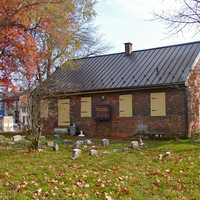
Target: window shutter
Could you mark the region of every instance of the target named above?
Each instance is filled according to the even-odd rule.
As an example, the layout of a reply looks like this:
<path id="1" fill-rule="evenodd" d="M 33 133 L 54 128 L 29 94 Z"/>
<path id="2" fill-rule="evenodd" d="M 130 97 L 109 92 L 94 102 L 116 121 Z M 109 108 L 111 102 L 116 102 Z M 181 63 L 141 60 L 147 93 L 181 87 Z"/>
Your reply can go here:
<path id="1" fill-rule="evenodd" d="M 59 99 L 58 102 L 58 126 L 69 126 L 70 124 L 70 100 L 68 99 Z"/>
<path id="2" fill-rule="evenodd" d="M 92 104 L 91 99 L 92 101 L 91 97 L 82 97 L 81 100 L 81 117 L 91 117 L 92 115 Z"/>
<path id="3" fill-rule="evenodd" d="M 48 118 L 48 100 L 41 100 L 40 103 L 40 117 L 46 119 Z"/>
<path id="4" fill-rule="evenodd" d="M 151 116 L 166 116 L 166 104 L 165 97 L 166 99 L 165 95 L 166 97 L 165 93 L 151 93 Z"/>
<path id="5" fill-rule="evenodd" d="M 119 98 L 119 116 L 122 117 L 132 117 L 133 113 L 132 99 L 132 95 L 120 95 Z"/>

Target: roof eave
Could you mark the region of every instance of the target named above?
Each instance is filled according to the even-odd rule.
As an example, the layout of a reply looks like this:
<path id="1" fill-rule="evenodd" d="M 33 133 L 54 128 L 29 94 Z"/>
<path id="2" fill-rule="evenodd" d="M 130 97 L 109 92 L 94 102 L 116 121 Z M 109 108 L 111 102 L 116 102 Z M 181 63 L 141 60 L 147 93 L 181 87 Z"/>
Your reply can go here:
<path id="1" fill-rule="evenodd" d="M 92 94 L 103 93 L 121 92 L 135 91 L 146 90 L 164 89 L 170 88 L 174 88 L 178 89 L 186 87 L 185 84 L 185 82 L 179 82 L 177 83 L 163 84 L 147 86 L 132 87 L 114 88 L 105 88 L 90 90 L 86 90 L 70 92 L 59 92 L 55 93 L 55 96 L 59 96 L 63 95 L 67 96 L 82 95 Z"/>

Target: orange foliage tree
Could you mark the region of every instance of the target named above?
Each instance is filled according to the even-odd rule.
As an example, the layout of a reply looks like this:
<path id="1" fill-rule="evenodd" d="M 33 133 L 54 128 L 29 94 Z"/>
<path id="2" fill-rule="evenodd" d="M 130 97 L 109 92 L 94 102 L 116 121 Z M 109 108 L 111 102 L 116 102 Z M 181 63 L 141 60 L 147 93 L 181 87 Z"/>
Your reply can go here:
<path id="1" fill-rule="evenodd" d="M 92 43 L 88 39 L 89 31 L 90 33 L 89 25 L 93 16 L 95 15 L 94 8 L 95 0 L 1 0 L 0 3 L 0 74 L 1 78 L 7 78 L 11 83 L 20 84 L 31 92 L 38 84 L 40 85 L 44 77 L 49 74 L 54 61 L 61 64 L 71 57 L 71 55 L 75 55 L 78 50 L 85 46 L 87 42 Z M 36 130 L 33 132 L 39 132 L 40 126 L 38 121 L 34 126 Z M 35 119 L 39 119 L 38 112 L 35 115 Z M 38 139 L 40 135 L 36 134 Z"/>
<path id="2" fill-rule="evenodd" d="M 0 63 L 1 75 L 6 77 L 13 78 L 13 73 L 16 80 L 16 74 L 22 74 L 28 80 L 32 80 L 36 73 L 40 75 L 41 71 L 40 69 L 43 64 L 51 58 L 53 52 L 59 52 L 60 58 L 64 59 L 59 61 L 62 62 L 66 60 L 66 53 L 68 57 L 72 51 L 73 52 L 81 48 L 81 32 L 85 32 L 87 28 L 86 24 L 88 24 L 95 13 L 93 7 L 95 2 L 92 0 L 8 0 L 1 0 L 0 5 Z M 48 63 L 49 68 L 51 64 Z M 17 76 L 21 78 L 23 76 Z"/>

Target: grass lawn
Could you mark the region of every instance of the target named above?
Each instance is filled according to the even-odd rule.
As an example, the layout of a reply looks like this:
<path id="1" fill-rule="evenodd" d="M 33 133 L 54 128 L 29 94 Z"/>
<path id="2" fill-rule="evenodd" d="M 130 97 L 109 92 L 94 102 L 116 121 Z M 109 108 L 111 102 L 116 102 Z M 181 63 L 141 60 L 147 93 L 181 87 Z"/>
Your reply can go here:
<path id="1" fill-rule="evenodd" d="M 25 150 L 7 149 L 4 147 L 0 147 L 0 199 L 4 200 L 9 199 L 17 200 L 32 199 L 54 199 L 58 200 L 67 199 L 87 199 L 91 200 L 95 199 L 136 200 L 158 200 L 167 199 L 171 200 L 175 199 L 182 200 L 200 200 L 200 142 L 196 142 L 188 140 L 180 140 L 179 142 L 171 141 L 148 141 L 145 148 L 139 151 L 133 150 L 129 152 L 123 152 L 118 150 L 128 146 L 129 141 L 114 141 L 109 147 L 103 148 L 97 145 L 98 150 L 101 155 L 97 157 L 92 157 L 88 155 L 88 151 L 83 151 L 79 159 L 75 160 L 71 160 L 71 146 L 62 146 L 58 152 L 54 152 L 50 149 L 47 149 L 42 152 L 35 152 L 29 153 Z M 158 158 L 159 154 L 170 150 L 171 154 L 170 158 L 160 161 Z"/>

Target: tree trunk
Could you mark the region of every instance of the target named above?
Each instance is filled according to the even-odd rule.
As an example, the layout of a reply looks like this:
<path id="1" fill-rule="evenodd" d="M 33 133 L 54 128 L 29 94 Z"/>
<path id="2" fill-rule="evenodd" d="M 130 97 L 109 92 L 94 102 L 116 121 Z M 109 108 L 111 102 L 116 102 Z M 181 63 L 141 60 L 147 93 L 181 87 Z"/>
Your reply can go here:
<path id="1" fill-rule="evenodd" d="M 32 93 L 31 102 L 32 100 L 31 105 L 31 131 L 33 138 L 32 143 L 32 147 L 34 150 L 38 150 L 40 147 L 40 142 L 41 132 L 41 128 L 40 111 L 40 104 L 41 98 L 40 94 L 39 89 L 35 89 L 37 90 Z"/>
<path id="2" fill-rule="evenodd" d="M 49 78 L 51 73 L 51 57 L 49 55 L 48 57 L 47 70 L 47 78 Z"/>

